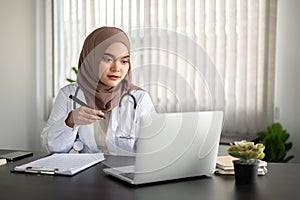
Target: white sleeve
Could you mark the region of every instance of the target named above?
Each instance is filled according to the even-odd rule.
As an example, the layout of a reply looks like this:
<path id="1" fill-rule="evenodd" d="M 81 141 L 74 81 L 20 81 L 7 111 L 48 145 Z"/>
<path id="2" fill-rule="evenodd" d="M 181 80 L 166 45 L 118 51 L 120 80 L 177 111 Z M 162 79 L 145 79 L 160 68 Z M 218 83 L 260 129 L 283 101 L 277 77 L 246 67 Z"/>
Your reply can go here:
<path id="1" fill-rule="evenodd" d="M 70 89 L 64 89 L 66 90 L 61 89 L 58 94 L 53 106 L 50 116 L 46 124 L 41 133 L 41 141 L 42 145 L 47 151 L 52 153 L 57 152 L 68 152 L 72 147 L 74 141 L 76 137 L 79 127 L 75 125 L 74 128 L 70 128 L 65 124 L 65 120 L 72 109 L 72 104 L 68 98 Z"/>

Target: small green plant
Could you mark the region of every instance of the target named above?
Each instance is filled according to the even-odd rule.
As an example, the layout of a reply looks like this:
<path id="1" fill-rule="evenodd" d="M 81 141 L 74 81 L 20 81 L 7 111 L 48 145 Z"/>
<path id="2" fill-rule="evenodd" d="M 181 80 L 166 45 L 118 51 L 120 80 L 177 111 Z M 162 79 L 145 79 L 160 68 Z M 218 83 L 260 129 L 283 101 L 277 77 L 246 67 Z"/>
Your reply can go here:
<path id="1" fill-rule="evenodd" d="M 243 163 L 248 164 L 257 162 L 258 159 L 260 159 L 264 158 L 265 155 L 264 152 L 265 147 L 262 143 L 254 144 L 254 142 L 248 142 L 247 140 L 243 140 L 241 141 L 237 141 L 233 143 L 230 143 L 230 146 L 228 150 L 228 154 L 234 157 L 239 158 L 241 163 Z"/>
<path id="2" fill-rule="evenodd" d="M 270 126 L 268 126 L 266 131 L 260 131 L 258 134 L 260 141 L 266 146 L 265 153 L 266 154 L 264 160 L 268 162 L 285 162 L 283 163 L 289 162 L 292 158 L 293 160 L 294 156 L 290 156 L 286 157 L 287 151 L 289 151 L 292 147 L 292 142 L 287 142 L 289 135 L 286 130 L 283 129 L 280 123 L 274 123 Z"/>
<path id="3" fill-rule="evenodd" d="M 66 78 L 67 81 L 71 83 L 75 82 L 77 81 L 70 78 Z M 78 70 L 74 67 L 72 67 L 72 71 L 77 75 L 78 74 Z"/>

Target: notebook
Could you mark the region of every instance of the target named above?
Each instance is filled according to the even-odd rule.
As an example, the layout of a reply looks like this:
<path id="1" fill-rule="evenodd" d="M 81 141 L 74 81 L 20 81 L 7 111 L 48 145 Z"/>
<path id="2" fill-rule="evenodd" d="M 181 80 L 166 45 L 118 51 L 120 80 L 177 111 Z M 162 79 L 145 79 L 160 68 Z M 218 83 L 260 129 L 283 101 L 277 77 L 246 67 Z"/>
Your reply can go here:
<path id="1" fill-rule="evenodd" d="M 234 175 L 234 169 L 233 160 L 237 160 L 239 158 L 235 158 L 229 155 L 225 155 L 227 156 L 218 156 L 217 159 L 216 168 L 216 172 L 214 173 L 219 174 L 230 175 Z M 262 160 L 259 160 L 258 171 L 258 175 L 264 175 L 268 172 L 267 167 L 267 162 Z"/>
<path id="2" fill-rule="evenodd" d="M 141 118 L 140 123 L 139 137 L 136 144 L 135 164 L 131 166 L 113 167 L 104 168 L 103 172 L 131 184 L 140 184 L 151 183 L 160 181 L 173 180 L 191 177 L 207 175 L 213 174 L 215 170 L 221 131 L 223 123 L 223 111 L 208 111 L 206 112 L 167 113 L 156 114 L 149 116 L 145 116 Z"/>

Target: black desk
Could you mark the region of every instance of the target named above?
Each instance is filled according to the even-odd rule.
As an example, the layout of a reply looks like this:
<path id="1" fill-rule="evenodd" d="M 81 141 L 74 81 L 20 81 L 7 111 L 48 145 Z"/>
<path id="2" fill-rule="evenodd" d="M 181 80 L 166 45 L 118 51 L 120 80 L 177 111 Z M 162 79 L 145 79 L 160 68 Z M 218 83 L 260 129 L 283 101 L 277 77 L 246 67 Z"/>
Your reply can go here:
<path id="1" fill-rule="evenodd" d="M 235 186 L 234 176 L 227 176 L 213 175 L 210 177 L 200 177 L 186 180 L 139 186 L 134 187 L 106 175 L 101 171 L 105 166 L 101 163 L 96 165 L 72 177 L 11 173 L 10 171 L 14 166 L 22 164 L 38 158 L 44 155 L 35 153 L 32 157 L 9 163 L 5 166 L 0 167 L 0 200 L 10 199 L 35 200 L 45 200 L 49 199 L 53 200 L 62 199 L 70 200 L 77 199 L 98 199 L 104 200 L 108 199 L 129 200 L 152 200 L 156 199 L 189 200 L 193 199 L 214 200 L 235 200 L 244 199 L 259 200 L 296 199 L 300 194 L 300 164 L 279 164 L 269 163 L 268 167 L 269 171 L 266 176 L 259 176 L 257 184 L 253 185 Z"/>

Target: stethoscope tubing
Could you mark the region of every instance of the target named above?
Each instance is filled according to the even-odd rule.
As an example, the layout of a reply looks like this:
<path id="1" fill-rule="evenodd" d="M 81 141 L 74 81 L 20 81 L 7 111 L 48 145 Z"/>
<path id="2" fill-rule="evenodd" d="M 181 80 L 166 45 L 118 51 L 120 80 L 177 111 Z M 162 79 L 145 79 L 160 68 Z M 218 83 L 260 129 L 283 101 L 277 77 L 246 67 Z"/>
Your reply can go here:
<path id="1" fill-rule="evenodd" d="M 120 110 L 122 106 L 122 102 L 124 98 L 124 97 L 128 96 L 133 99 L 134 106 L 134 110 L 136 110 L 137 106 L 137 102 L 135 97 L 130 92 L 130 90 L 129 90 L 124 94 L 123 94 L 119 102 L 119 108 Z M 89 107 L 79 99 L 77 97 L 79 89 L 79 87 L 78 86 L 73 97 L 71 94 L 69 97 L 73 100 L 74 100 L 73 105 L 73 109 L 76 109 L 76 103 L 80 104 L 80 105 Z M 118 138 L 123 139 L 132 139 L 134 138 L 132 134 L 133 134 L 132 132 L 133 128 L 131 127 L 130 133 L 127 135 L 122 135 L 118 136 Z M 77 133 L 75 142 L 78 141 L 79 141 L 79 134 Z M 135 115 L 134 113 L 134 117 L 133 121 L 135 121 Z M 104 119 L 106 118 L 104 116 L 100 116 Z M 133 123 L 132 126 L 134 126 Z"/>

